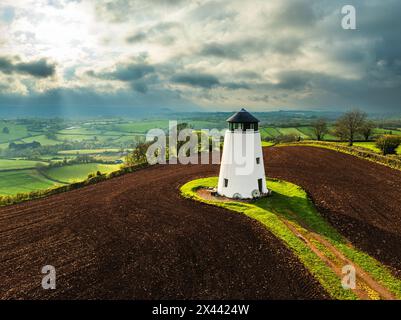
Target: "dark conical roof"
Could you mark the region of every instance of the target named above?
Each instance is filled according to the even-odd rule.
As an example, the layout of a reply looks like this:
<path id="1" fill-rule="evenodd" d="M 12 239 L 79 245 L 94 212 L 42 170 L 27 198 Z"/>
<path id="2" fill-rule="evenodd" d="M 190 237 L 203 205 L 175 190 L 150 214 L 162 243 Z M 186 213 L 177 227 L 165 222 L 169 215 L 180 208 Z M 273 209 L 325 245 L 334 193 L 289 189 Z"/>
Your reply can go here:
<path id="1" fill-rule="evenodd" d="M 256 123 L 261 122 L 251 114 L 248 112 L 243 108 L 238 112 L 236 113 L 226 120 L 227 122 L 236 123 Z"/>

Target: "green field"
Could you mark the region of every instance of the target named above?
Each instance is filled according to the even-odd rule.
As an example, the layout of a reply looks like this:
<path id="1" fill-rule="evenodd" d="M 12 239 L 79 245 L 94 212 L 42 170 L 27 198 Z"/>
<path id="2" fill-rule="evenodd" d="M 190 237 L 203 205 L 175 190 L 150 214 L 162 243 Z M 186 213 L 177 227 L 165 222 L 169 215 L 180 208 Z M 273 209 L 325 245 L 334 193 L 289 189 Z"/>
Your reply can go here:
<path id="1" fill-rule="evenodd" d="M 33 191 L 39 190 L 46 189 L 60 185 L 60 183 L 57 183 L 46 178 L 33 168 L 29 170 L 22 170 L 6 171 L 0 172 L 0 195 L 14 195 L 20 193 L 27 193 Z"/>
<path id="2" fill-rule="evenodd" d="M 306 135 L 300 131 L 296 128 L 278 128 L 278 132 L 279 131 L 281 135 L 294 135 L 299 136 L 304 139 L 307 138 L 309 138 L 310 137 Z"/>
<path id="3" fill-rule="evenodd" d="M 374 129 L 374 134 L 378 135 L 387 134 L 391 134 L 389 133 L 396 135 L 401 135 L 401 130 L 389 129 L 385 129 L 378 128 Z"/>
<path id="4" fill-rule="evenodd" d="M 100 143 L 105 143 L 113 147 L 115 147 L 125 143 L 134 143 L 137 141 L 137 137 L 143 137 L 143 135 L 136 135 L 132 134 L 120 133 L 119 135 L 115 134 L 107 134 L 109 135 L 101 134 L 97 135 L 71 134 L 56 134 L 57 138 L 60 142 L 58 143 L 64 143 L 85 142 L 89 142 L 93 144 Z"/>
<path id="5" fill-rule="evenodd" d="M 23 169 L 27 169 L 34 168 L 38 165 L 42 165 L 44 166 L 48 164 L 46 162 L 36 161 L 24 160 L 4 159 L 0 159 L 0 171 L 8 170 Z"/>
<path id="6" fill-rule="evenodd" d="M 297 127 L 296 129 L 302 133 L 306 136 L 310 137 L 314 137 L 314 132 L 312 128 L 313 127 Z"/>
<path id="7" fill-rule="evenodd" d="M 125 142 L 131 142 L 133 143 L 139 139 L 144 139 L 145 137 L 145 136 L 141 134 L 142 135 L 123 135 L 117 138 L 115 141 L 120 143 Z"/>
<path id="8" fill-rule="evenodd" d="M 105 125 L 101 126 L 102 130 L 122 132 L 125 133 L 145 133 L 152 129 L 159 128 L 164 130 L 168 128 L 168 120 L 144 120 L 142 121 L 133 121 L 125 123 L 113 124 Z"/>
<path id="9" fill-rule="evenodd" d="M 273 139 L 281 135 L 289 135 L 300 136 L 302 139 L 311 140 L 317 139 L 316 138 L 313 132 L 313 128 L 309 126 L 287 127 L 263 127 L 263 125 L 260 129 L 262 139 Z M 394 130 L 376 128 L 374 131 L 374 135 L 378 135 L 387 134 L 391 133 L 397 135 L 401 135 L 401 131 L 393 129 Z M 335 137 L 332 133 L 328 133 L 324 135 L 324 140 L 330 141 L 334 140 L 338 140 L 338 137 Z M 334 128 L 331 125 L 329 128 L 329 132 L 332 132 Z M 358 136 L 357 139 L 361 139 L 364 137 Z"/>
<path id="10" fill-rule="evenodd" d="M 120 149 L 110 149 L 106 148 L 104 149 L 89 149 L 71 150 L 67 150 L 59 151 L 58 154 L 63 155 L 78 155 L 76 154 L 84 155 L 88 155 L 106 153 L 116 153 L 122 150 Z"/>
<path id="11" fill-rule="evenodd" d="M 65 134 L 57 134 L 56 136 L 59 141 L 64 142 L 75 142 L 90 141 L 94 141 L 97 136 L 93 135 L 83 135 Z"/>
<path id="12" fill-rule="evenodd" d="M 260 130 L 262 139 L 273 139 L 279 136 L 286 135 L 293 135 L 299 137 L 299 136 L 303 139 L 311 140 L 309 139 L 315 139 L 315 135 L 314 135 L 312 127 L 306 126 L 300 127 L 261 127 Z M 324 140 L 335 140 L 338 138 L 329 133 L 324 136 Z"/>
<path id="13" fill-rule="evenodd" d="M 40 143 L 43 146 L 50 146 L 55 145 L 63 143 L 60 141 L 49 139 L 44 135 L 37 135 L 39 136 L 34 136 L 27 138 L 22 139 L 22 142 L 25 143 L 30 143 L 35 141 Z"/>
<path id="14" fill-rule="evenodd" d="M 0 159 L 0 195 L 14 195 L 18 193 L 24 193 L 51 188 L 52 187 L 75 182 L 81 181 L 86 179 L 90 173 L 96 173 L 98 170 L 102 173 L 109 173 L 119 169 L 121 165 L 114 165 L 95 163 L 70 165 L 59 167 L 37 169 L 37 165 L 45 166 L 49 164 L 45 162 L 24 160 L 18 160 Z"/>
<path id="15" fill-rule="evenodd" d="M 28 130 L 25 126 L 7 122 L 3 121 L 0 120 L 0 143 L 3 143 L 12 141 L 20 139 L 29 136 L 29 134 Z M 9 134 L 3 133 L 3 128 L 5 128 L 6 126 L 9 130 Z"/>
<path id="16" fill-rule="evenodd" d="M 189 120 L 180 120 L 179 122 L 181 123 L 186 122 L 190 124 L 193 128 L 197 130 L 204 129 L 218 129 L 224 127 L 225 129 L 225 123 L 223 122 L 207 121 L 195 120 L 191 120 L 187 119 Z"/>
<path id="17" fill-rule="evenodd" d="M 78 182 L 86 179 L 90 173 L 95 173 L 99 171 L 104 174 L 105 173 L 109 173 L 118 170 L 120 167 L 120 165 L 112 165 L 104 164 L 91 163 L 87 164 L 82 164 L 70 165 L 59 167 L 50 168 L 44 171 L 45 175 L 51 179 L 61 182 L 65 183 L 69 183 Z"/>
<path id="18" fill-rule="evenodd" d="M 110 132 L 114 134 L 118 133 L 122 134 L 135 133 L 146 134 L 149 130 L 154 129 L 158 129 L 167 130 L 169 127 L 169 120 L 144 120 L 140 121 L 129 121 L 122 123 L 99 125 L 96 126 L 97 130 L 101 130 L 104 135 Z M 197 130 L 202 129 L 211 129 L 215 128 L 217 129 L 225 127 L 225 121 L 210 121 L 206 120 L 184 119 L 180 119 L 177 123 L 188 123 L 192 127 Z"/>
<path id="19" fill-rule="evenodd" d="M 61 130 L 58 132 L 59 134 L 76 135 L 94 135 L 101 134 L 101 131 L 93 129 L 87 128 L 75 127 L 73 128 L 69 128 Z"/>
<path id="20" fill-rule="evenodd" d="M 64 144 L 75 145 L 76 149 L 81 148 L 86 150 L 91 149 L 100 149 L 129 148 L 145 138 L 145 134 L 151 129 L 160 128 L 164 130 L 168 129 L 169 124 L 168 120 L 132 120 L 124 121 L 113 119 L 110 120 L 87 122 L 86 123 L 78 122 L 65 124 L 63 128 L 50 128 L 56 123 L 52 120 L 47 120 L 42 127 L 35 126 L 35 130 L 29 128 L 30 121 L 27 125 L 18 124 L 18 120 L 12 121 L 0 121 L 0 150 L 9 150 L 9 144 L 12 142 L 19 144 L 30 143 L 34 141 L 38 142 L 43 146 L 50 147 Z M 195 127 L 206 128 L 215 127 L 216 123 L 205 121 L 198 121 L 196 120 L 190 123 Z M 55 139 L 50 139 L 45 135 L 49 132 L 55 134 Z M 2 131 L 5 126 L 9 129 L 9 133 L 3 133 Z M 187 121 L 180 120 L 179 123 Z"/>
<path id="21" fill-rule="evenodd" d="M 1 143 L 0 146 L 0 150 L 5 149 L 7 149 L 9 145 L 8 141 L 7 143 Z"/>
<path id="22" fill-rule="evenodd" d="M 276 128 L 270 127 L 262 127 L 261 126 L 260 131 L 262 138 L 275 138 L 275 137 L 280 135 L 280 133 Z"/>

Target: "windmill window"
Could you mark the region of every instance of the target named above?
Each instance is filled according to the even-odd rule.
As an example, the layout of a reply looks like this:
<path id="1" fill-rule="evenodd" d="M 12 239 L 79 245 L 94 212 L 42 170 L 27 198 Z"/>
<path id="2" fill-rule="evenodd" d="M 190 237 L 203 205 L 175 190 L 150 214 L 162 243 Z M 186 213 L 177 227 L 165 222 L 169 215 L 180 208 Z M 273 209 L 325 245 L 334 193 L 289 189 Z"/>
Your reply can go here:
<path id="1" fill-rule="evenodd" d="M 228 179 L 224 179 L 224 187 L 227 188 L 228 186 Z"/>
<path id="2" fill-rule="evenodd" d="M 256 159 L 256 163 L 259 164 L 260 164 L 260 158 L 258 156 Z"/>

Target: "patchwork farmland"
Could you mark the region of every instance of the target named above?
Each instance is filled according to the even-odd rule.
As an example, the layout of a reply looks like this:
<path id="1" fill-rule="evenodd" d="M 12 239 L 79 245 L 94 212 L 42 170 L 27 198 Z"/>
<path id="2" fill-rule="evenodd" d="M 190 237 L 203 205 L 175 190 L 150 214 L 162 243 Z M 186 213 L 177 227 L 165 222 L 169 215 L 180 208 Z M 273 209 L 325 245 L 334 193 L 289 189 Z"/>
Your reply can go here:
<path id="1" fill-rule="evenodd" d="M 129 152 L 139 143 L 145 139 L 145 134 L 150 130 L 156 128 L 167 130 L 169 123 L 166 119 L 131 120 L 109 119 L 86 121 L 71 121 L 59 122 L 55 120 L 23 120 L 16 120 L 0 121 L 0 192 L 0 196 L 7 196 L 56 187 L 68 183 L 84 180 L 90 175 L 97 172 L 108 173 L 119 168 L 113 164 L 125 161 L 125 155 Z M 271 146 L 276 139 L 282 136 L 292 136 L 305 140 L 315 140 L 313 129 L 310 125 L 305 124 L 286 127 L 262 123 L 260 131 L 264 146 Z M 199 119 L 193 118 L 179 120 L 183 123 L 187 123 L 196 130 L 217 128 L 223 130 L 222 122 L 214 115 L 212 119 Z M 84 164 L 64 169 L 60 168 L 49 169 L 50 175 L 44 167 L 65 161 L 71 161 L 84 157 L 85 162 L 89 161 L 93 164 Z M 17 149 L 20 145 L 38 143 L 40 148 L 30 151 L 26 150 L 10 149 L 10 144 L 15 144 Z M 374 142 L 356 142 L 354 145 L 366 148 L 378 153 Z M 374 132 L 377 135 L 389 133 L 389 130 L 376 128 Z M 324 136 L 326 141 L 333 141 L 338 138 L 329 133 Z M 401 136 L 401 131 L 393 128 L 390 133 Z M 3 132 L 6 127 L 8 133 Z M 401 146 L 397 151 L 401 153 Z M 302 118 L 299 122 L 305 122 Z M 40 153 L 34 151 L 40 149 Z"/>

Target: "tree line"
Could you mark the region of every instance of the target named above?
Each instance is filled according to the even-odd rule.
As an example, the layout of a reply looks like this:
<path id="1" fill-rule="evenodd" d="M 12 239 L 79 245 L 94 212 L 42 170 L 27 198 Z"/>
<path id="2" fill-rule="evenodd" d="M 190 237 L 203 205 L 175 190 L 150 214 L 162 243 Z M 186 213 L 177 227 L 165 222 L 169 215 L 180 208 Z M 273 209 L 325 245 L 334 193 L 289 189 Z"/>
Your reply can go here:
<path id="1" fill-rule="evenodd" d="M 353 110 L 348 112 L 347 112 L 337 119 L 334 125 L 334 130 L 332 133 L 342 141 L 347 141 L 349 146 L 353 146 L 355 140 L 357 135 L 362 135 L 366 141 L 369 141 L 373 136 L 376 125 L 373 121 L 369 120 L 366 113 L 359 110 Z M 392 154 L 396 153 L 396 150 L 401 143 L 401 137 L 389 134 L 385 134 L 376 139 L 376 146 L 381 150 L 383 154 Z M 314 121 L 312 124 L 313 133 L 318 141 L 323 140 L 325 135 L 326 135 L 330 132 L 327 121 L 321 118 Z"/>

